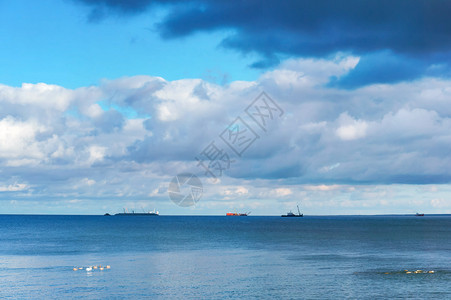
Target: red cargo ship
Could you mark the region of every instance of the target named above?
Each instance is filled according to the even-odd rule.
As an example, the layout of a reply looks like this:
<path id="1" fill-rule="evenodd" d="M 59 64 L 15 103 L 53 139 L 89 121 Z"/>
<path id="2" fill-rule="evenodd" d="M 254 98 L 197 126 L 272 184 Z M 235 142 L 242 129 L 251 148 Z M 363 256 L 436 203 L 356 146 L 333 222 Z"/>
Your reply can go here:
<path id="1" fill-rule="evenodd" d="M 238 213 L 234 212 L 236 213 L 226 213 L 226 216 L 247 216 L 251 213 L 250 212 L 244 213 Z"/>

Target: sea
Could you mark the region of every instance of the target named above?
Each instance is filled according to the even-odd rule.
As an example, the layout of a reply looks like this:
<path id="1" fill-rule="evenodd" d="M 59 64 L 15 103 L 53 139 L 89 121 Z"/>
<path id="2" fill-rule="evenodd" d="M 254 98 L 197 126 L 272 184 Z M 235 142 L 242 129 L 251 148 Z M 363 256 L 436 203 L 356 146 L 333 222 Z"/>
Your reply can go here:
<path id="1" fill-rule="evenodd" d="M 224 216 L 78 216 L 36 215 L 0 215 L 0 299 L 7 299 L 265 299 L 451 299 L 451 215 L 418 216 L 306 216 L 302 218 L 284 218 L 273 216 L 228 217 Z M 88 272 L 87 267 L 97 266 Z"/>

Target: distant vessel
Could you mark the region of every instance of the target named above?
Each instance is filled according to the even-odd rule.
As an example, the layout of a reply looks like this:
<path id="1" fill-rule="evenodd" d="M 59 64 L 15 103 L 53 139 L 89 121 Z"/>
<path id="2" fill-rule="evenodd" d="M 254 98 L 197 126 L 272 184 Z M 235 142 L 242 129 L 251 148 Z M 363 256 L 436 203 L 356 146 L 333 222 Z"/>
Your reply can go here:
<path id="1" fill-rule="evenodd" d="M 134 212 L 136 211 L 129 212 L 125 209 L 124 208 L 124 212 L 115 214 L 117 216 L 159 216 L 159 212 L 154 209 L 153 211 L 145 212 Z"/>
<path id="2" fill-rule="evenodd" d="M 247 216 L 252 212 L 242 213 L 238 213 L 234 212 L 236 213 L 226 213 L 226 216 Z"/>
<path id="3" fill-rule="evenodd" d="M 424 213 L 419 213 L 417 212 L 415 216 L 424 216 Z"/>
<path id="4" fill-rule="evenodd" d="M 298 214 L 299 215 L 297 215 L 290 211 L 291 212 L 289 212 L 285 215 L 281 215 L 281 217 L 303 217 L 303 214 L 300 213 L 299 207 L 297 204 Z"/>

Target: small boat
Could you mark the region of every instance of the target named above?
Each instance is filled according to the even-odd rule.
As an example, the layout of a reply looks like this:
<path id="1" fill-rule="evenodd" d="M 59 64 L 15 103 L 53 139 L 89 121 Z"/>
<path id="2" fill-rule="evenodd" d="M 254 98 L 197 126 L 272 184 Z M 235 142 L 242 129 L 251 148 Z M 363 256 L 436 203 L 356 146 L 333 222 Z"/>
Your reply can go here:
<path id="1" fill-rule="evenodd" d="M 414 215 L 417 216 L 424 216 L 424 213 L 418 213 L 418 212 Z"/>
<path id="2" fill-rule="evenodd" d="M 247 216 L 252 212 L 242 213 L 238 213 L 234 212 L 236 213 L 226 213 L 226 216 Z"/>
<path id="3" fill-rule="evenodd" d="M 290 211 L 291 212 L 289 212 L 285 215 L 281 215 L 281 217 L 303 217 L 303 214 L 300 213 L 299 207 L 297 204 L 298 214 L 299 215 L 297 215 Z"/>

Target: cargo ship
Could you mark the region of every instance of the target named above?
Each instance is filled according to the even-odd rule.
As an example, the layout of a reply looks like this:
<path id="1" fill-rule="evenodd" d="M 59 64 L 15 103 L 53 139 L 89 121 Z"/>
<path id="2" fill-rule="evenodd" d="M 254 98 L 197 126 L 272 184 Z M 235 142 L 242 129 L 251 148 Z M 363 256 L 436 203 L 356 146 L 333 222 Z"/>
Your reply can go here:
<path id="1" fill-rule="evenodd" d="M 226 213 L 226 216 L 247 216 L 252 212 L 242 213 L 238 213 L 234 212 L 236 213 Z"/>
<path id="2" fill-rule="evenodd" d="M 124 212 L 115 214 L 117 216 L 159 216 L 159 212 L 154 209 L 153 211 L 145 212 L 137 212 L 133 211 L 129 212 L 125 209 L 124 208 Z"/>

